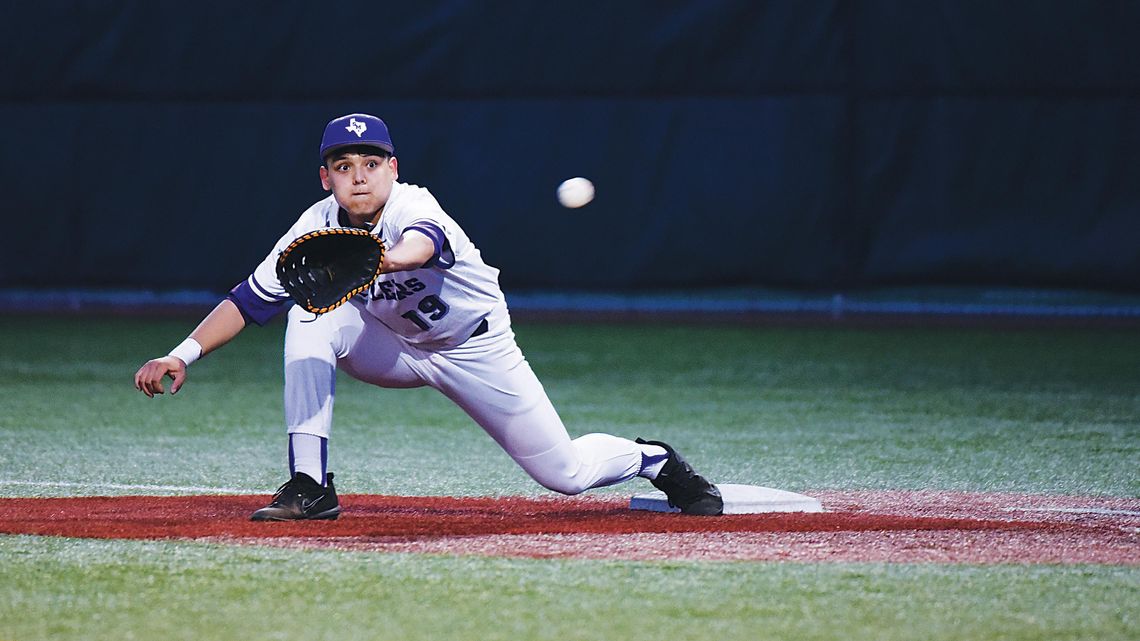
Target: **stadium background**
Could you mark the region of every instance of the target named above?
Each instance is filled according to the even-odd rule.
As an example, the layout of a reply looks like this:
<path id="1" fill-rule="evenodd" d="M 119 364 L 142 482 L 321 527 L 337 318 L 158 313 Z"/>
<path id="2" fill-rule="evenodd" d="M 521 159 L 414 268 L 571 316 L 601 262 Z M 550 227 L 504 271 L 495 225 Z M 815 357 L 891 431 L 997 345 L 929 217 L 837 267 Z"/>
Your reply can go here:
<path id="1" fill-rule="evenodd" d="M 588 305 L 591 292 L 711 292 L 733 287 L 848 295 L 886 287 L 967 287 L 1081 291 L 1124 295 L 1132 314 L 1140 285 L 1140 118 L 1140 42 L 1134 38 L 1140 5 L 1127 2 L 752 2 L 482 2 L 454 1 L 336 5 L 307 3 L 57 2 L 9 5 L 0 24 L 0 125 L 4 129 L 3 181 L 7 251 L 0 253 L 0 286 L 10 298 L 37 291 L 134 292 L 224 292 L 243 277 L 304 208 L 324 195 L 317 179 L 319 134 L 328 119 L 352 111 L 372 112 L 389 121 L 404 180 L 429 187 L 502 271 L 507 291 L 579 291 Z M 561 209 L 552 195 L 558 182 L 579 174 L 597 183 L 597 201 L 577 212 Z"/>

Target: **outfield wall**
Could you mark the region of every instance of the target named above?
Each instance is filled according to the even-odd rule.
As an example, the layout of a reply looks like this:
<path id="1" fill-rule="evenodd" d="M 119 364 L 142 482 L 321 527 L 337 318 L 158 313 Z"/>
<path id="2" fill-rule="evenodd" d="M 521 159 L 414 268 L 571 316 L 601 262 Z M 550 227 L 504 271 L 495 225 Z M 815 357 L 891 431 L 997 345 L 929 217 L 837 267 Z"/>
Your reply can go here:
<path id="1" fill-rule="evenodd" d="M 749 286 L 825 289 L 946 284 L 1140 290 L 1140 41 L 1134 37 L 1140 4 L 1124 2 L 725 2 L 511 2 L 490 0 L 336 6 L 311 3 L 49 2 L 8 7 L 0 26 L 0 113 L 7 249 L 0 253 L 0 287 L 227 288 L 246 274 L 302 209 L 323 195 L 316 175 L 318 138 L 327 119 L 353 110 L 374 111 L 391 124 L 403 180 L 429 186 L 498 267 L 508 288 L 638 289 Z M 596 182 L 598 199 L 580 212 L 561 209 L 552 196 L 558 181 L 577 174 Z"/>

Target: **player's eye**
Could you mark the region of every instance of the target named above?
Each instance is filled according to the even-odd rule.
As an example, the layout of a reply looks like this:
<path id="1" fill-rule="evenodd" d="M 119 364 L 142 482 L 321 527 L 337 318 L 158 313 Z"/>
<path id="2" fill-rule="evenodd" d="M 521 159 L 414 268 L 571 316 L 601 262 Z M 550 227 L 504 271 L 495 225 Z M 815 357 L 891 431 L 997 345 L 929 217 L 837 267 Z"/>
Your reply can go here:
<path id="1" fill-rule="evenodd" d="M 373 160 L 374 161 L 369 161 L 367 165 L 369 169 L 373 169 L 378 168 L 379 164 L 378 162 Z"/>

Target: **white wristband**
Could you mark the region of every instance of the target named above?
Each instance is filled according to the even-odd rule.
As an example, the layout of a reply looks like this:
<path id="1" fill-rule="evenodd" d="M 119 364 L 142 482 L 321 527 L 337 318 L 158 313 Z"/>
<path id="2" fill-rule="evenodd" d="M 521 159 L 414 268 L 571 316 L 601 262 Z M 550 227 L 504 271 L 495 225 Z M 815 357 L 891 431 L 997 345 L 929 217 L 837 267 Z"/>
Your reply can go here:
<path id="1" fill-rule="evenodd" d="M 198 360 L 202 354 L 202 347 L 194 338 L 187 338 L 171 351 L 167 356 L 173 356 L 180 359 L 188 366 Z"/>

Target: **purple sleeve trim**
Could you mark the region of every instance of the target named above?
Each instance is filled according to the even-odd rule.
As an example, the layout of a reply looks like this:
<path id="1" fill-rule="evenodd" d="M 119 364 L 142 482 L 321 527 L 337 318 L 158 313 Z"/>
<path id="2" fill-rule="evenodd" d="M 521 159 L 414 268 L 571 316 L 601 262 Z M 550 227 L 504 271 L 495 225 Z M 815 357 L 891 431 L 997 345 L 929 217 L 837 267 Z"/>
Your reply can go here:
<path id="1" fill-rule="evenodd" d="M 409 227 L 405 228 L 404 232 L 411 231 L 416 231 L 425 235 L 433 242 L 434 248 L 434 252 L 431 258 L 422 265 L 423 268 L 431 267 L 439 263 L 441 267 L 449 267 L 452 265 L 441 262 L 441 257 L 450 253 L 450 245 L 442 229 L 436 223 L 429 221 L 419 221 Z"/>
<path id="2" fill-rule="evenodd" d="M 441 228 L 434 224 L 426 221 L 422 221 L 405 228 L 404 232 L 411 231 L 416 231 L 425 235 L 433 242 L 434 250 L 432 257 L 424 264 L 425 267 L 435 263 L 439 257 L 444 243 L 446 239 Z"/>
<path id="3" fill-rule="evenodd" d="M 256 294 L 250 284 L 251 279 L 243 281 L 233 288 L 226 297 L 236 305 L 246 322 L 252 322 L 258 325 L 263 326 L 277 316 L 288 309 L 292 301 L 288 299 L 272 301 L 266 301 Z"/>
<path id="4" fill-rule="evenodd" d="M 263 299 L 268 299 L 275 300 L 279 297 L 277 297 L 267 291 L 257 282 L 255 278 L 251 276 L 243 284 L 249 284 L 256 292 Z"/>

